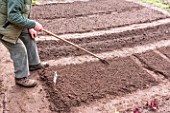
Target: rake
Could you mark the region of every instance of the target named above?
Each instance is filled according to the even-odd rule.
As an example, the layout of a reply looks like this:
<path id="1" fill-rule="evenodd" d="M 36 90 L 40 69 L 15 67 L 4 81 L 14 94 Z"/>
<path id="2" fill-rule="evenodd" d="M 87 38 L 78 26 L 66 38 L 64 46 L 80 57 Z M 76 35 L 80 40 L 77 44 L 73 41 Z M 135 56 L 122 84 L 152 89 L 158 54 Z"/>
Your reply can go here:
<path id="1" fill-rule="evenodd" d="M 69 41 L 60 37 L 53 33 L 49 31 L 44 29 L 43 31 L 46 32 L 46 33 L 51 35 L 52 36 L 53 36 L 58 39 L 71 45 L 86 52 L 87 53 L 99 59 L 99 61 L 100 61 L 104 64 L 109 65 L 109 63 L 105 60 L 101 58 L 95 54 L 81 47 L 80 46 Z"/>

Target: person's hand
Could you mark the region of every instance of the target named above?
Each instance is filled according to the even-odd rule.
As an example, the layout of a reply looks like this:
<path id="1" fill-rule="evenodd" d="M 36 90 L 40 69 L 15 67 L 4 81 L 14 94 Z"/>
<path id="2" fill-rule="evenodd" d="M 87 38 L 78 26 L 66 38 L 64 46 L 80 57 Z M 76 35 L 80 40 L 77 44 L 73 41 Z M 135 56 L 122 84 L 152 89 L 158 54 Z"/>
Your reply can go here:
<path id="1" fill-rule="evenodd" d="M 35 24 L 34 30 L 39 31 L 37 32 L 42 32 L 43 30 L 43 28 L 41 24 L 37 22 L 36 21 L 36 26 Z"/>
<path id="2" fill-rule="evenodd" d="M 32 28 L 33 29 L 29 29 L 29 32 L 32 38 L 36 38 L 37 36 L 37 31 L 36 31 Z"/>

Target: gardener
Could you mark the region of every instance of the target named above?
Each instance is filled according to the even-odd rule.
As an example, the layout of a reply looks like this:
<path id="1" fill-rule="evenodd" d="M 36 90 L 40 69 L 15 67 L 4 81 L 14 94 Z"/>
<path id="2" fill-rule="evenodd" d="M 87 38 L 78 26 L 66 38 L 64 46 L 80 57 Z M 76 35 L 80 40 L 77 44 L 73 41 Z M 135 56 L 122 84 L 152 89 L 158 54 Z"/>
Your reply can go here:
<path id="1" fill-rule="evenodd" d="M 37 37 L 37 31 L 39 32 L 43 31 L 43 28 L 41 24 L 33 20 L 30 20 L 29 18 L 32 2 L 31 0 L 0 0 L 0 39 L 1 41 L 8 50 L 10 53 L 11 59 L 13 60 L 15 72 L 15 81 L 17 85 L 20 85 L 24 87 L 32 87 L 36 86 L 37 82 L 34 80 L 28 78 L 30 72 L 28 71 L 32 71 L 46 67 L 49 65 L 40 63 L 40 61 L 36 46 L 35 39 L 33 39 Z"/>

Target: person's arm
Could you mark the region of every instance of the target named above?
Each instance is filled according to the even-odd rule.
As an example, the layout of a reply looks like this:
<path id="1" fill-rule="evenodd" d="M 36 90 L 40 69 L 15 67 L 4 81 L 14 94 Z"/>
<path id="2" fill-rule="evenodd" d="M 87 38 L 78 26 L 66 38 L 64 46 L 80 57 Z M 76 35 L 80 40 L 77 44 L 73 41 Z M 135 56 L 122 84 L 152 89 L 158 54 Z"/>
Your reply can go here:
<path id="1" fill-rule="evenodd" d="M 27 18 L 24 17 L 21 12 L 22 12 L 22 0 L 7 0 L 8 4 L 7 2 L 7 16 L 8 14 L 7 19 L 10 23 L 23 27 L 30 28 L 34 28 L 36 24 L 36 22 Z"/>

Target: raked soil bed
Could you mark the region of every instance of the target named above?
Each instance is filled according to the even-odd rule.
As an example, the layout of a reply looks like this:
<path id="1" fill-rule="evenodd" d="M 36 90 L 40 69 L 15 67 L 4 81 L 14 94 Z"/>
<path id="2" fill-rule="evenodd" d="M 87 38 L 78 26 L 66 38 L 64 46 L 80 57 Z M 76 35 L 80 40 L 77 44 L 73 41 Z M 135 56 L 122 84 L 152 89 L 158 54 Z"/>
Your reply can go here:
<path id="1" fill-rule="evenodd" d="M 117 27 L 123 26 L 140 23 L 150 22 L 161 19 L 166 18 L 167 18 L 167 16 L 162 14 L 162 13 L 142 6 L 131 2 L 129 2 L 122 0 L 116 1 L 118 0 L 91 0 L 87 2 L 78 2 L 63 4 L 52 4 L 36 6 L 33 6 L 33 10 L 36 11 L 31 14 L 31 18 L 35 19 L 41 23 L 44 27 L 45 28 L 57 34 L 76 33 L 88 32 L 90 31 L 107 29 Z"/>
<path id="2" fill-rule="evenodd" d="M 0 45 L 0 51 L 2 55 L 0 55 L 0 76 L 0 111 L 12 113 L 114 113 L 113 109 L 115 106 L 120 113 L 124 113 L 127 111 L 133 111 L 136 107 L 140 107 L 144 103 L 156 96 L 162 101 L 157 111 L 153 111 L 153 113 L 169 113 L 170 99 L 170 82 L 170 46 L 170 28 L 169 17 L 160 12 L 134 3 L 121 0 L 90 0 L 86 2 L 77 2 L 61 4 L 53 3 L 54 4 L 36 5 L 33 6 L 33 11 L 30 16 L 41 23 L 44 27 L 46 29 L 58 35 L 61 34 L 67 35 L 73 33 L 74 34 L 79 33 L 84 36 L 84 33 L 96 33 L 95 36 L 88 36 L 82 38 L 78 37 L 74 38 L 68 40 L 100 56 L 104 56 L 109 63 L 109 65 L 105 65 L 92 57 L 87 55 L 88 54 L 61 41 L 48 40 L 38 41 L 37 44 L 40 57 L 42 61 L 46 61 L 51 64 L 48 68 L 35 71 L 30 73 L 30 78 L 36 80 L 39 85 L 33 88 L 25 88 L 15 85 L 13 69 L 12 63 L 6 50 Z M 56 84 L 53 83 L 54 72 L 57 72 L 58 75 Z M 101 31 L 111 31 L 112 33 L 104 34 L 100 35 Z M 113 34 L 113 29 L 117 29 L 116 33 Z M 38 35 L 46 35 L 48 34 L 42 33 Z M 114 50 L 118 50 L 117 54 Z M 107 54 L 101 54 L 107 52 Z M 135 106 L 137 103 L 139 106 Z"/>
<path id="3" fill-rule="evenodd" d="M 123 47 L 133 47 L 137 45 L 141 45 L 153 42 L 159 41 L 165 39 L 163 40 L 169 39 L 170 31 L 170 24 L 165 24 L 167 25 L 160 25 L 160 26 L 143 29 L 136 30 L 123 32 L 115 34 L 104 35 L 100 36 L 89 37 L 76 39 L 69 39 L 69 41 L 73 42 L 86 49 L 94 53 L 100 53 L 105 52 L 112 51 L 116 49 L 119 49 Z M 83 51 L 76 48 L 65 43 L 60 41 L 50 40 L 49 41 L 45 40 L 47 41 L 38 41 L 37 43 L 41 59 L 44 61 L 49 60 L 55 60 L 60 58 L 63 57 L 78 56 L 88 54 Z"/>
<path id="4" fill-rule="evenodd" d="M 105 98 L 110 95 L 115 96 L 122 96 L 122 95 L 136 91 L 138 89 L 144 89 L 157 84 L 159 83 L 154 80 L 149 74 L 136 64 L 135 65 L 134 61 L 128 57 L 126 58 L 111 59 L 107 61 L 111 64 L 107 66 L 100 62 L 82 63 L 84 64 L 75 65 L 52 67 L 49 68 L 39 72 L 40 75 L 45 84 L 45 89 L 48 93 L 48 97 L 51 103 L 51 110 L 54 111 L 66 113 L 70 112 L 70 108 L 80 106 L 80 105 L 85 103 L 86 104 L 99 99 Z M 57 71 L 58 75 L 58 77 L 56 85 L 53 84 L 53 76 L 55 71 Z"/>
<path id="5" fill-rule="evenodd" d="M 140 66 L 130 57 L 126 57 L 124 58 L 119 58 L 107 59 L 110 65 L 106 66 L 100 62 L 86 62 L 81 64 L 69 65 L 50 66 L 49 68 L 39 71 L 40 76 L 49 99 L 50 103 L 50 107 L 52 111 L 60 113 L 67 113 L 71 112 L 71 108 L 80 106 L 83 104 L 87 104 L 110 96 L 114 97 L 119 96 L 119 97 L 136 91 L 145 89 L 158 84 L 159 82 L 157 81 Z M 31 14 L 31 18 L 35 19 L 43 24 L 44 28 L 49 30 L 56 34 L 79 33 L 103 30 L 108 30 L 111 28 L 126 26 L 134 24 L 147 23 L 162 19 L 168 18 L 169 17 L 159 12 L 134 3 L 121 0 L 91 0 L 87 2 L 78 2 L 63 4 L 49 4 L 37 6 L 33 6 L 33 10 L 39 10 Z M 143 29 L 125 31 L 125 32 L 89 37 L 73 39 L 69 39 L 69 40 L 94 53 L 100 53 L 112 51 L 116 49 L 120 49 L 124 47 L 133 47 L 138 45 L 142 45 L 155 42 L 157 41 L 169 39 L 170 31 L 170 23 L 165 25 L 160 25 L 156 27 L 151 27 Z M 37 41 L 38 49 L 42 61 L 55 60 L 62 58 L 74 56 L 88 55 L 82 51 L 60 41 L 56 41 L 52 40 L 48 41 L 47 40 L 43 41 Z M 54 86 L 53 81 L 53 75 L 56 70 L 58 74 L 57 82 Z"/>

